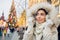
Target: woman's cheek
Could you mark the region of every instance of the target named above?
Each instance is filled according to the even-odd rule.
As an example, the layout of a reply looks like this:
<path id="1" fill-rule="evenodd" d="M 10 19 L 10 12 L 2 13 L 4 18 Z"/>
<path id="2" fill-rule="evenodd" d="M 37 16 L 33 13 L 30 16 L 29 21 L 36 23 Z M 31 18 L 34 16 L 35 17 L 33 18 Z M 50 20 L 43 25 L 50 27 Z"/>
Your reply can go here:
<path id="1" fill-rule="evenodd" d="M 39 19 L 37 15 L 36 18 L 37 22 Z"/>
<path id="2" fill-rule="evenodd" d="M 40 18 L 44 21 L 46 20 L 46 16 L 42 16 L 44 17 Z"/>

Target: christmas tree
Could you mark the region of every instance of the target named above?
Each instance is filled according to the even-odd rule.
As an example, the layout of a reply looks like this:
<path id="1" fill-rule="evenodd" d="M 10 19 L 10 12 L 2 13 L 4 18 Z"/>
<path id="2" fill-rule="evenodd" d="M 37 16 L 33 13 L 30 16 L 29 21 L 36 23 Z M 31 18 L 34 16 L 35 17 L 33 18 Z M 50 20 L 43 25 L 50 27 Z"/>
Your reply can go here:
<path id="1" fill-rule="evenodd" d="M 17 17 L 16 16 L 16 12 L 15 7 L 14 0 L 12 0 L 12 3 L 10 12 L 8 20 L 9 24 L 10 22 L 11 27 L 16 27 L 15 24 L 16 26 Z"/>
<path id="2" fill-rule="evenodd" d="M 20 17 L 18 22 L 17 23 L 18 26 L 21 27 L 23 26 L 24 28 L 26 25 L 26 11 L 24 10 L 21 15 L 21 17 Z"/>

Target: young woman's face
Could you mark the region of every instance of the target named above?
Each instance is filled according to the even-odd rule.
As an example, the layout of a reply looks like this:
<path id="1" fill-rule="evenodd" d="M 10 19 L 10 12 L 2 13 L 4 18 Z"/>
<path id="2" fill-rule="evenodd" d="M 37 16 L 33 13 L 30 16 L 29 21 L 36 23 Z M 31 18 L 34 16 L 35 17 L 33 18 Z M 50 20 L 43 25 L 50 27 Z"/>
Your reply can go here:
<path id="1" fill-rule="evenodd" d="M 46 18 L 46 14 L 43 10 L 39 10 L 37 13 L 36 17 L 36 21 L 39 23 L 41 23 L 45 22 Z"/>

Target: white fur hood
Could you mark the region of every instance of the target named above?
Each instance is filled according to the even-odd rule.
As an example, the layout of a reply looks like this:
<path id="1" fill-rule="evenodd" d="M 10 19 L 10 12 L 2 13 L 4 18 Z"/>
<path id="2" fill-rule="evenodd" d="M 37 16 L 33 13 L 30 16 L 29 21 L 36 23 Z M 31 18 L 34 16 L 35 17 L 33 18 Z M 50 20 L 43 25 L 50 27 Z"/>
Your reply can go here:
<path id="1" fill-rule="evenodd" d="M 34 5 L 29 9 L 27 11 L 27 21 L 30 22 L 34 20 L 33 16 L 31 15 L 34 14 L 38 9 L 43 8 L 48 12 L 48 15 L 51 20 L 53 20 L 53 23 L 54 21 L 57 25 L 58 21 L 57 23 L 57 18 L 58 12 L 55 7 L 50 4 L 46 2 L 44 3 L 38 3 Z"/>

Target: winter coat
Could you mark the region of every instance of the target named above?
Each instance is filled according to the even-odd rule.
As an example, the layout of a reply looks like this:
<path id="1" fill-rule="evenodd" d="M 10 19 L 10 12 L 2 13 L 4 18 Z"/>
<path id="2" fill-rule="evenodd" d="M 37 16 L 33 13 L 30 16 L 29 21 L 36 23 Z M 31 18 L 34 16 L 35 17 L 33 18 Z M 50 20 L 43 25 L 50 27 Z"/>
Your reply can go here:
<path id="1" fill-rule="evenodd" d="M 25 32 L 23 40 L 58 40 L 58 34 L 57 29 L 54 24 L 51 20 L 47 20 L 47 21 L 41 24 L 36 23 L 36 28 L 32 27 L 28 27 L 27 31 Z"/>

